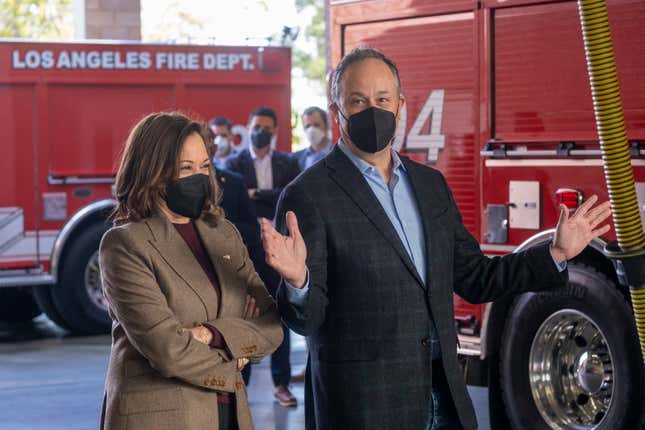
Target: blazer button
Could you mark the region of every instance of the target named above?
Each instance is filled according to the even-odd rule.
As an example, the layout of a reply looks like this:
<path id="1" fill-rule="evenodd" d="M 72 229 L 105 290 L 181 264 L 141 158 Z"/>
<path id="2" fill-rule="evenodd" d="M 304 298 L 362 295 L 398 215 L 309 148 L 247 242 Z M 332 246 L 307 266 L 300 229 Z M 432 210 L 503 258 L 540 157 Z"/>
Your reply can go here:
<path id="1" fill-rule="evenodd" d="M 425 337 L 421 339 L 421 345 L 424 347 L 429 347 L 431 342 L 429 337 Z"/>

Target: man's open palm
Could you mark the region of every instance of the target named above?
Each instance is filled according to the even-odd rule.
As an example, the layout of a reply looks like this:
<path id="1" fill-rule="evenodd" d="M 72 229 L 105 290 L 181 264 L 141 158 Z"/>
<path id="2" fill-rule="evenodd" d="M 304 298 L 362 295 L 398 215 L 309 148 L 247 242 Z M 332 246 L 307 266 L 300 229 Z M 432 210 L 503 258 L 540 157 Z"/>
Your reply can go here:
<path id="1" fill-rule="evenodd" d="M 611 214 L 610 202 L 605 202 L 595 207 L 592 206 L 598 201 L 597 195 L 593 195 L 580 206 L 573 215 L 569 216 L 569 210 L 564 205 L 560 205 L 560 214 L 553 242 L 552 250 L 553 256 L 557 261 L 568 260 L 573 258 L 579 254 L 592 240 L 608 232 L 610 228 L 609 224 L 598 228 Z"/>
<path id="2" fill-rule="evenodd" d="M 261 220 L 263 246 L 265 251 L 266 262 L 274 269 L 290 284 L 299 288 L 303 287 L 306 281 L 306 265 L 307 249 L 303 238 L 299 230 L 298 225 L 297 218 L 294 212 L 289 211 L 286 215 L 286 224 L 290 235 L 285 236 L 276 231 L 269 221 L 265 219 Z"/>

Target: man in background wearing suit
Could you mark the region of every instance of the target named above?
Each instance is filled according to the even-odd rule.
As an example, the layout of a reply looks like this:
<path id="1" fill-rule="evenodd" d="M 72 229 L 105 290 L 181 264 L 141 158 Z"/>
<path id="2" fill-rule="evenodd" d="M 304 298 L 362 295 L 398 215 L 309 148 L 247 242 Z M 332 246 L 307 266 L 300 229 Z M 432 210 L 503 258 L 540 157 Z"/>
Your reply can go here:
<path id="1" fill-rule="evenodd" d="M 397 154 L 391 147 L 399 115 L 404 103 L 397 66 L 380 51 L 360 47 L 341 59 L 333 78 L 331 112 L 341 131 L 341 138 L 329 155 L 302 174 L 283 191 L 276 218 L 281 235 L 266 220 L 261 220 L 266 261 L 282 275 L 284 281 L 278 289 L 278 304 L 282 317 L 293 330 L 308 337 L 310 363 L 306 384 L 313 389 L 312 407 L 306 413 L 307 429 L 329 430 L 338 429 L 475 429 L 477 425 L 474 411 L 457 358 L 457 335 L 454 322 L 453 291 L 473 304 L 492 301 L 505 295 L 563 287 L 567 281 L 566 261 L 581 252 L 592 238 L 606 233 L 610 226 L 599 227 L 610 214 L 608 202 L 591 208 L 598 198 L 593 196 L 571 216 L 563 206 L 553 241 L 504 257 L 487 258 L 463 224 L 451 192 L 441 172 Z"/>
<path id="2" fill-rule="evenodd" d="M 248 127 L 252 145 L 239 153 L 230 157 L 226 161 L 226 169 L 242 175 L 250 197 L 258 216 L 273 219 L 278 199 L 284 187 L 292 181 L 300 172 L 297 161 L 288 154 L 272 149 L 272 140 L 277 134 L 278 126 L 277 117 L 273 109 L 262 107 L 257 109 L 250 115 Z M 297 406 L 297 400 L 289 390 L 291 374 L 289 330 L 284 326 L 284 340 L 282 344 L 271 357 L 271 366 L 272 376 L 275 388 L 275 396 L 282 406 Z M 268 267 L 264 270 L 260 267 L 258 272 L 270 293 L 274 294 L 280 281 L 280 276 Z"/>
<path id="3" fill-rule="evenodd" d="M 262 279 L 262 274 L 272 270 L 266 263 L 262 247 L 261 240 L 260 230 L 255 209 L 248 195 L 247 190 L 242 177 L 238 174 L 227 170 L 215 167 L 216 180 L 222 192 L 222 198 L 220 205 L 224 210 L 227 219 L 233 223 L 238 230 L 253 262 L 255 269 Z M 252 367 L 250 363 L 243 368 L 242 373 L 244 382 L 248 386 Z"/>
<path id="4" fill-rule="evenodd" d="M 215 164 L 215 160 L 220 150 L 219 146 L 220 142 L 218 139 L 213 126 L 214 120 L 212 120 L 206 128 L 205 126 L 205 132 L 209 134 L 209 139 L 212 144 L 208 147 L 210 156 L 213 161 L 216 175 L 216 179 L 222 192 L 222 200 L 219 205 L 224 209 L 226 218 L 233 223 L 240 233 L 245 245 L 249 252 L 257 271 L 258 263 L 264 263 L 264 257 L 261 244 L 260 231 L 255 208 L 248 195 L 246 186 L 243 177 L 239 174 L 225 169 Z M 257 257 L 261 254 L 261 259 Z"/>
<path id="5" fill-rule="evenodd" d="M 227 159 L 225 165 L 227 169 L 242 175 L 248 189 L 248 193 L 254 204 L 258 216 L 273 220 L 278 199 L 284 187 L 296 177 L 300 172 L 297 162 L 289 154 L 273 149 L 272 141 L 278 130 L 277 116 L 273 110 L 264 106 L 255 110 L 251 115 L 249 119 L 248 129 L 252 145 L 248 148 Z"/>
<path id="6" fill-rule="evenodd" d="M 310 146 L 292 154 L 297 159 L 301 171 L 304 171 L 317 161 L 323 158 L 329 151 L 331 147 L 328 135 L 329 130 L 327 113 L 322 109 L 315 106 L 306 108 L 301 116 L 306 138 Z"/>
<path id="7" fill-rule="evenodd" d="M 235 225 L 241 236 L 256 270 L 260 277 L 272 270 L 266 263 L 261 242 L 260 229 L 255 208 L 250 199 L 242 176 L 238 174 L 222 168 L 216 162 L 220 149 L 221 139 L 216 138 L 221 135 L 216 131 L 225 132 L 221 127 L 231 123 L 227 119 L 220 117 L 210 121 L 205 131 L 210 134 L 210 140 L 214 144 L 208 147 L 212 158 L 217 182 L 222 192 L 222 198 L 220 205 L 224 211 L 227 219 Z M 241 371 L 245 384 L 249 383 L 252 367 L 250 363 Z M 219 122 L 218 129 L 212 125 Z"/>

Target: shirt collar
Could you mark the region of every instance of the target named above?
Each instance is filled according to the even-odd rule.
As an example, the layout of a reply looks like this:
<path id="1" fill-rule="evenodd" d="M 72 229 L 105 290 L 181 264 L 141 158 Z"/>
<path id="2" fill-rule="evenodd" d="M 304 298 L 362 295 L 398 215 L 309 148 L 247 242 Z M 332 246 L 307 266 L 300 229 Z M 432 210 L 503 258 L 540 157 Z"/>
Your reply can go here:
<path id="1" fill-rule="evenodd" d="M 373 166 L 352 152 L 347 145 L 342 139 L 339 139 L 338 144 L 339 149 L 343 152 L 358 169 L 362 174 L 366 174 L 370 172 L 370 171 Z M 406 169 L 401 160 L 397 152 L 393 149 L 391 149 L 392 159 L 393 163 L 392 168 L 392 172 L 402 171 L 406 173 Z"/>
<path id="2" fill-rule="evenodd" d="M 326 145 L 318 151 L 314 152 L 310 146 L 307 147 L 307 155 L 324 154 L 328 153 L 330 151 L 331 147 L 331 145 L 329 141 L 328 141 Z"/>
<path id="3" fill-rule="evenodd" d="M 259 159 L 252 144 L 249 147 L 249 152 L 253 161 L 254 160 L 264 161 L 266 157 L 267 158 L 271 158 L 273 151 L 273 149 L 271 149 L 265 157 L 261 160 L 259 160 Z"/>

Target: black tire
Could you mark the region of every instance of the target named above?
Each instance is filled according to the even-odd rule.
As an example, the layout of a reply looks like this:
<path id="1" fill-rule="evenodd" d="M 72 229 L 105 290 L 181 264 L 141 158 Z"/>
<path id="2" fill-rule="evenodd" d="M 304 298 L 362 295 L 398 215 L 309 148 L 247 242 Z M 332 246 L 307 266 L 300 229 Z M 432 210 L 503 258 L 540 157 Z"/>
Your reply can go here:
<path id="1" fill-rule="evenodd" d="M 40 309 L 50 320 L 61 328 L 67 331 L 71 331 L 71 327 L 64 319 L 53 303 L 53 298 L 51 292 L 53 286 L 49 285 L 44 285 L 40 286 L 36 286 L 32 287 L 33 296 Z"/>
<path id="2" fill-rule="evenodd" d="M 61 261 L 58 283 L 50 289 L 54 306 L 74 334 L 102 334 L 109 333 L 111 325 L 111 320 L 108 314 L 106 306 L 100 306 L 91 298 L 85 285 L 85 272 L 99 248 L 100 240 L 109 227 L 106 223 L 96 223 L 88 226 L 70 243 Z"/>
<path id="3" fill-rule="evenodd" d="M 9 323 L 22 323 L 30 321 L 41 313 L 41 311 L 35 301 L 28 288 L 15 288 L 7 287 L 5 288 L 0 288 L 0 322 Z"/>
<path id="4" fill-rule="evenodd" d="M 552 418 L 562 429 L 629 430 L 639 428 L 643 402 L 643 368 L 633 314 L 628 303 L 611 280 L 592 268 L 579 264 L 569 264 L 569 285 L 561 289 L 538 293 L 528 293 L 519 297 L 510 310 L 504 329 L 500 354 L 500 382 L 505 408 L 513 429 L 530 430 L 547 430 L 552 428 L 540 412 L 563 410 L 562 403 L 569 405 L 574 415 L 582 416 L 582 411 L 591 404 L 589 398 L 603 395 L 603 390 L 596 391 L 604 382 L 609 381 L 609 405 L 602 413 L 595 414 L 596 424 L 592 420 L 579 427 L 563 423 L 564 418 Z M 588 393 L 596 393 L 590 397 L 585 394 L 563 395 L 548 396 L 544 390 L 536 397 L 532 394 L 530 377 L 557 393 L 562 381 L 573 382 L 575 387 L 594 387 Z M 532 346 L 537 336 L 545 342 L 537 342 L 534 351 L 547 351 L 542 355 L 533 355 L 534 362 L 543 363 L 536 357 L 557 357 L 558 364 L 550 368 L 556 369 L 557 378 L 539 378 L 540 368 L 529 368 Z M 585 366 L 586 372 L 578 372 L 575 364 L 593 362 L 599 370 L 597 379 L 588 379 L 590 375 L 596 375 Z M 595 354 L 601 359 L 584 361 L 583 350 L 588 350 L 587 357 Z M 567 399 L 561 403 L 548 404 L 547 398 Z M 586 326 L 588 331 L 579 335 L 574 331 Z M 571 366 L 566 360 L 558 361 L 561 357 L 571 357 Z M 611 363 L 612 371 L 608 371 L 607 359 Z M 562 333 L 562 337 L 554 336 L 555 332 Z M 586 338 L 595 339 L 588 344 Z M 539 330 L 546 321 L 545 329 Z M 564 355 L 564 351 L 569 351 L 570 355 Z"/>

